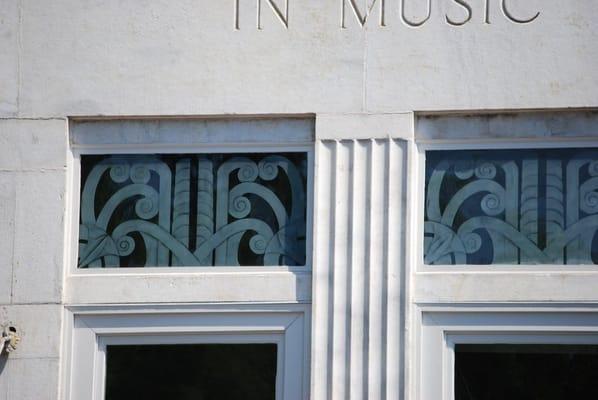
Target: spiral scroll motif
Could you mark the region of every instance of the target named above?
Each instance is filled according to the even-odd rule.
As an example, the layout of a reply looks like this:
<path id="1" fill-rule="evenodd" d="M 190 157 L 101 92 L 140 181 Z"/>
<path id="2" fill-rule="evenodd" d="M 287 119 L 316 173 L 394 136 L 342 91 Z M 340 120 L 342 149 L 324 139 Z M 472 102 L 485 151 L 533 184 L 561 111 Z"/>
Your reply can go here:
<path id="1" fill-rule="evenodd" d="M 279 169 L 277 163 L 273 160 L 269 159 L 265 159 L 261 161 L 258 166 L 260 178 L 267 181 L 270 181 L 274 179 L 278 176 Z"/>
<path id="2" fill-rule="evenodd" d="M 239 219 L 244 218 L 250 214 L 251 208 L 251 202 L 248 198 L 243 196 L 241 196 L 231 199 L 229 210 L 230 215 L 234 217 Z"/>
<path id="3" fill-rule="evenodd" d="M 158 214 L 159 210 L 158 201 L 157 197 L 146 197 L 137 201 L 135 205 L 135 209 L 136 213 L 139 217 L 143 219 L 148 220 L 154 217 Z"/>
<path id="4" fill-rule="evenodd" d="M 504 211 L 505 204 L 504 203 L 504 199 L 496 193 L 491 193 L 484 196 L 481 203 L 481 207 L 484 212 L 488 215 L 494 216 L 498 215 Z"/>
<path id="5" fill-rule="evenodd" d="M 131 254 L 134 250 L 135 248 L 135 242 L 133 238 L 129 236 L 123 236 L 116 241 L 116 246 L 118 250 L 120 256 L 127 256 Z"/>
<path id="6" fill-rule="evenodd" d="M 151 177 L 151 173 L 150 169 L 146 166 L 141 164 L 134 164 L 130 170 L 130 175 L 131 181 L 135 183 L 146 184 L 148 183 Z"/>
<path id="7" fill-rule="evenodd" d="M 493 164 L 485 162 L 481 163 L 476 167 L 475 172 L 476 177 L 482 179 L 494 179 L 496 175 L 497 171 L 496 167 Z"/>
<path id="8" fill-rule="evenodd" d="M 79 268 L 131 266 L 286 265 L 301 265 L 305 262 L 306 210 L 306 153 L 281 153 L 277 154 L 224 154 L 147 156 L 143 155 L 89 156 L 90 161 L 82 168 L 82 187 Z"/>
<path id="9" fill-rule="evenodd" d="M 463 236 L 462 239 L 465 251 L 469 254 L 471 254 L 476 252 L 481 249 L 482 243 L 482 239 L 479 234 L 473 233 L 468 233 Z"/>
<path id="10" fill-rule="evenodd" d="M 238 177 L 239 181 L 244 182 L 250 182 L 255 181 L 259 174 L 259 170 L 255 163 L 251 162 L 244 162 L 239 165 L 238 173 Z"/>
<path id="11" fill-rule="evenodd" d="M 598 231 L 598 149 L 547 149 L 533 150 L 434 151 L 427 153 L 426 178 L 425 261 L 430 264 L 598 264 L 598 248 L 594 248 L 594 239 Z"/>
<path id="12" fill-rule="evenodd" d="M 469 160 L 459 160 L 455 165 L 454 169 L 454 173 L 457 178 L 461 180 L 466 180 L 471 178 L 474 174 L 474 168 L 473 163 Z"/>
<path id="13" fill-rule="evenodd" d="M 118 183 L 122 183 L 126 181 L 129 177 L 130 166 L 121 160 L 114 164 L 110 170 L 110 176 L 113 181 Z"/>
<path id="14" fill-rule="evenodd" d="M 598 192 L 593 191 L 589 191 L 582 195 L 581 210 L 589 214 L 593 214 L 598 213 Z"/>

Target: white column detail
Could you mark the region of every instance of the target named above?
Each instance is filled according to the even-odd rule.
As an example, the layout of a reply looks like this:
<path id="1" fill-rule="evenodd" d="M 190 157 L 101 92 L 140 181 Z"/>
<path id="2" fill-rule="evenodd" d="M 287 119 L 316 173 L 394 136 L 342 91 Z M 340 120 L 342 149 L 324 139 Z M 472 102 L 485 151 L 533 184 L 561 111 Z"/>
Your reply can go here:
<path id="1" fill-rule="evenodd" d="M 312 351 L 312 400 L 357 400 L 402 399 L 403 377 L 403 350 L 401 346 L 404 307 L 401 301 L 405 263 L 404 243 L 407 142 L 393 139 L 322 141 L 316 143 L 316 182 L 317 197 L 315 215 L 314 310 L 313 346 Z"/>

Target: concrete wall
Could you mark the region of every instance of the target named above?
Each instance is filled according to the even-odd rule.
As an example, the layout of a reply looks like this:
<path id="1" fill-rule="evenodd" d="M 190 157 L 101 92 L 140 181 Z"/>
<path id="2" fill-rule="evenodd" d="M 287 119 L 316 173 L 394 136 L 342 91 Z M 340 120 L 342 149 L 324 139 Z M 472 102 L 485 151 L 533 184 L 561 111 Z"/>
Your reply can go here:
<path id="1" fill-rule="evenodd" d="M 468 16 L 466 9 L 449 0 L 432 1 L 431 18 L 420 27 L 411 27 L 401 18 L 400 0 L 386 0 L 383 27 L 379 0 L 362 28 L 359 18 L 365 16 L 366 4 L 356 0 L 358 13 L 348 0 L 289 0 L 287 18 L 283 0 L 274 0 L 283 18 L 277 16 L 267 0 L 262 0 L 260 30 L 257 25 L 256 1 L 240 0 L 236 11 L 235 1 L 191 0 L 2 0 L 0 7 L 0 253 L 0 321 L 14 323 L 24 337 L 19 349 L 0 365 L 0 400 L 57 399 L 62 389 L 59 384 L 61 329 L 63 306 L 64 234 L 68 117 L 191 116 L 246 114 L 317 114 L 316 145 L 323 157 L 334 155 L 337 165 L 330 158 L 318 158 L 316 185 L 350 178 L 343 164 L 354 153 L 364 168 L 384 168 L 383 152 L 403 157 L 408 142 L 370 140 L 374 138 L 401 137 L 414 142 L 413 111 L 451 111 L 598 107 L 598 8 L 595 0 L 510 0 L 505 14 L 499 1 L 471 1 L 472 19 L 460 27 L 448 25 L 446 17 L 459 22 Z M 378 310 L 366 310 L 362 298 L 347 290 L 350 284 L 374 294 L 377 281 L 361 282 L 348 275 L 330 274 L 338 265 L 356 257 L 355 269 L 371 266 L 360 255 L 326 248 L 345 237 L 365 241 L 364 233 L 351 231 L 347 221 L 351 213 L 374 222 L 381 220 L 366 215 L 362 198 L 344 197 L 333 219 L 320 225 L 345 236 L 321 236 L 323 259 L 333 263 L 325 269 L 315 262 L 316 292 L 329 299 L 322 311 L 315 310 L 315 351 L 327 352 L 314 361 L 322 369 L 314 380 L 314 398 L 384 398 L 383 391 L 392 397 L 403 388 L 396 363 L 388 367 L 385 360 L 397 355 L 401 334 L 396 331 L 399 321 Z M 342 324 L 379 336 L 382 324 L 391 323 L 384 332 L 389 341 L 376 349 L 366 349 L 327 323 Z M 406 270 L 401 254 L 373 253 L 387 262 L 376 279 Z M 378 299 L 386 311 L 398 309 L 403 282 L 398 276 L 391 296 Z M 404 18 L 419 20 L 426 15 L 425 2 L 408 0 Z M 438 299 L 425 293 L 428 288 L 451 289 L 436 280 L 428 286 L 425 275 L 414 290 L 420 300 Z M 341 367 L 353 357 L 369 357 L 369 365 L 350 371 Z M 400 195 L 377 185 L 377 196 L 388 196 L 403 211 Z M 540 11 L 533 23 L 514 23 L 508 16 L 525 19 Z M 438 138 L 438 123 L 423 130 L 432 138 Z M 407 172 L 397 167 L 397 180 L 407 180 Z M 597 135 L 593 124 L 584 136 Z M 363 312 L 375 318 L 365 325 Z M 349 303 L 359 306 L 345 315 Z M 362 152 L 375 147 L 368 159 Z M 332 142 L 323 139 L 366 140 Z M 319 207 L 338 207 L 334 202 Z"/>
<path id="2" fill-rule="evenodd" d="M 0 399 L 56 399 L 58 395 L 61 339 L 62 304 L 62 275 L 63 267 L 66 163 L 67 125 L 66 120 L 55 119 L 47 120 L 3 119 L 0 124 L 0 235 L 2 239 L 0 243 L 0 320 L 2 324 L 14 325 L 22 338 L 18 350 L 11 354 L 8 361 L 4 355 L 0 360 Z"/>
<path id="3" fill-rule="evenodd" d="M 306 0 L 289 2 L 288 29 L 279 21 L 266 0 L 262 1 L 262 30 L 256 27 L 256 1 L 239 0 L 239 30 L 234 30 L 234 1 L 189 0 L 81 1 L 4 0 L 0 16 L 2 33 L 0 37 L 2 85 L 0 115 L 23 117 L 63 117 L 67 115 L 151 115 L 254 113 L 391 113 L 415 110 L 497 109 L 590 106 L 598 104 L 598 73 L 594 65 L 597 58 L 598 10 L 594 0 L 506 0 L 510 11 L 521 19 L 541 12 L 534 22 L 516 25 L 502 14 L 501 0 L 489 0 L 488 25 L 483 1 L 471 1 L 472 20 L 459 28 L 445 23 L 446 16 L 458 21 L 467 15 L 462 8 L 450 0 L 434 0 L 430 19 L 421 27 L 411 28 L 400 19 L 400 0 L 385 0 L 385 27 L 380 26 L 380 0 L 362 29 L 348 0 Z M 407 0 L 405 15 L 413 21 L 427 15 L 423 1 Z M 345 4 L 345 29 L 341 28 L 342 5 Z M 356 1 L 363 15 L 366 9 L 361 1 Z M 283 8 L 284 0 L 271 0 Z"/>

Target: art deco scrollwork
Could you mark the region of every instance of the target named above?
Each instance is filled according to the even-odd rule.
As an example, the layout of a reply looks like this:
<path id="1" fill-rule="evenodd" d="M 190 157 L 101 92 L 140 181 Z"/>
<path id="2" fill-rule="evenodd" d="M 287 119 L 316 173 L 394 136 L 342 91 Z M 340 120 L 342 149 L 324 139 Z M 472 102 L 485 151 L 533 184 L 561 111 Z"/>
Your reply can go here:
<path id="1" fill-rule="evenodd" d="M 425 264 L 594 264 L 598 262 L 598 245 L 593 244 L 598 228 L 598 150 L 555 149 L 551 150 L 479 151 L 431 151 L 427 153 L 426 170 L 426 189 L 424 249 Z"/>
<path id="2" fill-rule="evenodd" d="M 305 265 L 306 205 L 306 153 L 285 153 L 269 155 L 251 154 L 227 155 L 99 156 L 83 156 L 79 268 L 139 266 L 228 266 L 251 265 Z"/>

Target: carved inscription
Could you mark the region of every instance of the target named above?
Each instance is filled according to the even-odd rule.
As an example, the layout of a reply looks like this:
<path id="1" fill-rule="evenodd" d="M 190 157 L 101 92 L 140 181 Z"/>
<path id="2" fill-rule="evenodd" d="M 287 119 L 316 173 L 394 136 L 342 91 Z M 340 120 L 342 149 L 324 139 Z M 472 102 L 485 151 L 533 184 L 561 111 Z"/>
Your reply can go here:
<path id="1" fill-rule="evenodd" d="M 507 0 L 502 0 L 502 9 L 503 13 L 507 18 L 513 22 L 521 24 L 525 24 L 530 23 L 537 19 L 540 14 L 539 10 L 536 14 L 530 18 L 526 19 L 524 18 L 520 18 L 516 16 L 512 13 L 507 5 Z"/>
<path id="2" fill-rule="evenodd" d="M 468 3 L 463 0 L 453 0 L 467 11 L 467 15 L 463 20 L 459 21 L 451 19 L 448 15 L 445 15 L 445 19 L 448 24 L 454 26 L 461 26 L 465 24 L 470 21 L 471 21 L 473 12 L 471 7 Z"/>
<path id="3" fill-rule="evenodd" d="M 258 30 L 262 30 L 262 17 L 263 3 L 267 3 L 269 7 L 276 17 L 284 27 L 288 29 L 289 25 L 289 0 L 283 0 L 284 4 L 284 8 L 283 9 L 277 4 L 275 0 L 257 0 L 256 11 L 257 16 L 256 19 L 256 26 Z M 240 21 L 239 0 L 234 0 L 234 26 L 236 30 L 240 30 Z"/>
<path id="4" fill-rule="evenodd" d="M 384 27 L 388 25 L 387 11 L 389 7 L 398 6 L 398 14 L 402 23 L 406 26 L 412 28 L 420 28 L 430 21 L 437 2 L 452 2 L 460 12 L 460 17 L 456 10 L 452 15 L 444 14 L 443 19 L 447 25 L 458 27 L 465 25 L 474 20 L 476 13 L 474 0 L 365 0 L 339 0 L 341 4 L 341 10 L 340 27 L 345 30 L 353 19 L 363 29 L 374 13 L 378 14 L 378 25 Z M 517 6 L 517 1 L 524 4 L 524 0 L 483 0 L 483 23 L 492 24 L 491 11 L 494 3 L 499 3 L 503 17 L 515 24 L 528 24 L 534 22 L 542 12 L 538 11 L 529 15 L 523 15 Z M 258 30 L 263 30 L 262 17 L 264 10 L 270 10 L 285 30 L 289 28 L 289 0 L 254 0 L 255 4 L 256 19 L 255 26 Z M 234 29 L 241 30 L 239 4 L 241 0 L 234 0 Z M 426 10 L 418 17 L 411 15 L 408 10 L 420 6 L 423 2 Z M 301 6 L 298 1 L 296 6 Z"/>
<path id="5" fill-rule="evenodd" d="M 371 4 L 367 8 L 365 12 L 361 12 L 360 9 L 355 2 L 355 0 L 342 0 L 341 28 L 346 28 L 345 19 L 346 21 L 347 8 L 350 8 L 355 17 L 360 25 L 364 27 L 370 15 L 376 4 L 377 0 L 373 0 Z M 386 26 L 385 19 L 385 0 L 379 0 L 380 8 L 380 21 L 379 19 L 380 26 Z"/>
<path id="6" fill-rule="evenodd" d="M 472 0 L 397 0 L 399 4 L 400 10 L 399 14 L 402 23 L 407 26 L 413 28 L 418 28 L 430 21 L 434 4 L 433 1 L 450 1 L 462 9 L 464 14 L 462 18 L 458 19 L 448 15 L 444 15 L 445 22 L 449 25 L 454 26 L 462 26 L 473 20 L 474 15 L 474 11 L 471 5 Z M 342 4 L 341 24 L 341 28 L 347 28 L 346 20 L 347 8 L 351 9 L 361 27 L 365 26 L 369 16 L 376 9 L 375 5 L 379 2 L 379 14 L 380 16 L 379 25 L 383 27 L 387 25 L 386 16 L 386 8 L 388 1 L 382 0 L 370 0 L 369 5 L 362 10 L 356 3 L 356 0 L 341 0 Z M 503 16 L 510 21 L 517 24 L 526 24 L 535 21 L 540 15 L 539 11 L 530 17 L 520 16 L 514 11 L 511 3 L 516 0 L 499 0 Z M 417 1 L 426 2 L 426 10 L 420 18 L 408 17 L 408 9 L 412 6 L 417 5 Z M 492 0 L 484 0 L 484 23 L 491 24 L 490 9 L 490 4 Z"/>
<path id="7" fill-rule="evenodd" d="M 432 0 L 427 0 L 427 15 L 422 19 L 418 21 L 408 19 L 405 14 L 406 5 L 407 1 L 405 0 L 400 1 L 401 5 L 401 14 L 400 12 L 402 22 L 408 26 L 413 27 L 418 27 L 422 26 L 430 19 L 432 10 Z"/>

